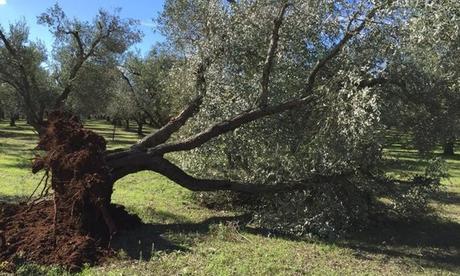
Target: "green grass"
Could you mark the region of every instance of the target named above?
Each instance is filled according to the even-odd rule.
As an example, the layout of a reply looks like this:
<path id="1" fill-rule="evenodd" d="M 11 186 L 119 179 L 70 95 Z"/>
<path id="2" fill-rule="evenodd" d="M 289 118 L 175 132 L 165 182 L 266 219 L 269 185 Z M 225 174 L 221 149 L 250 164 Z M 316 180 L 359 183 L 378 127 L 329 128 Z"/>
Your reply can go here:
<path id="1" fill-rule="evenodd" d="M 265 232 L 239 226 L 235 221 L 246 219 L 229 212 L 212 211 L 196 205 L 190 200 L 191 192 L 154 173 L 144 172 L 128 176 L 115 183 L 114 202 L 125 205 L 130 212 L 138 214 L 146 224 L 137 230 L 125 233 L 115 240 L 113 246 L 119 249 L 119 256 L 99 266 L 83 269 L 81 275 L 316 275 L 339 275 L 460 274 L 460 156 L 448 159 L 451 178 L 444 181 L 445 192 L 432 203 L 444 219 L 421 221 L 413 224 L 391 225 L 372 233 L 361 233 L 350 238 L 332 243 L 316 240 L 296 240 L 289 237 L 268 237 Z M 27 198 L 42 176 L 30 173 L 30 161 L 33 156 L 36 137 L 28 126 L 20 122 L 18 127 L 10 127 L 0 121 L 0 200 L 15 201 Z M 389 160 L 398 158 L 404 161 L 402 166 L 389 168 L 394 175 L 405 175 L 409 172 L 422 171 L 424 164 L 418 161 L 416 152 L 397 144 L 387 149 L 385 153 Z M 116 129 L 115 141 L 111 141 L 113 128 L 102 121 L 90 121 L 86 126 L 107 137 L 109 148 L 125 147 L 139 139 L 135 133 Z M 59 276 L 63 271 L 49 268 L 37 268 L 25 266 L 21 270 L 41 270 Z"/>
<path id="2" fill-rule="evenodd" d="M 443 179 L 442 183 L 447 186 L 455 186 L 460 187 L 460 154 L 456 154 L 453 156 L 443 156 L 441 149 L 434 150 L 434 153 L 427 157 L 420 156 L 417 150 L 411 148 L 406 144 L 400 144 L 396 143 L 385 149 L 384 154 L 388 163 L 391 175 L 404 178 L 414 173 L 422 173 L 423 175 L 424 170 L 428 163 L 428 159 L 439 157 L 444 158 L 448 164 L 449 172 L 449 178 Z M 460 149 L 460 144 L 457 144 L 456 149 Z"/>

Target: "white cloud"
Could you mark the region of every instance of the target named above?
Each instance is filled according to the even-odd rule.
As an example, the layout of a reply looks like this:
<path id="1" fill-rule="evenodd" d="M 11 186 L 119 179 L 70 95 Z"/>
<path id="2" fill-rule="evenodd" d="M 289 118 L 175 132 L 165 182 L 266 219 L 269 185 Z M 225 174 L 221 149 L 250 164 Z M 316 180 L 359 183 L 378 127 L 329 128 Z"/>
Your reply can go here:
<path id="1" fill-rule="evenodd" d="M 7 0 L 0 0 L 0 6 L 5 5 L 7 4 Z"/>

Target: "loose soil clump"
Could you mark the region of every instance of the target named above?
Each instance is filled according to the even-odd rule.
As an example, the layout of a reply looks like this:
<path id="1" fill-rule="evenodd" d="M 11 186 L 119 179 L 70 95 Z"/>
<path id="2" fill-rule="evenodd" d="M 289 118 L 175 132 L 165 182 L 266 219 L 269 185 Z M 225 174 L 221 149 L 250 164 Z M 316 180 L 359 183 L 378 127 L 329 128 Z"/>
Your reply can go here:
<path id="1" fill-rule="evenodd" d="M 34 160 L 32 169 L 34 173 L 44 170 L 46 174 L 50 173 L 51 179 L 52 196 L 29 203 L 13 204 L 0 204 L 0 261 L 6 261 L 10 264 L 14 264 L 21 260 L 47 265 L 52 264 L 61 265 L 71 270 L 77 270 L 85 263 L 92 264 L 96 263 L 111 253 L 110 246 L 110 240 L 119 230 L 141 224 L 140 219 L 127 213 L 122 207 L 111 204 L 111 197 L 113 190 L 113 182 L 104 160 L 104 155 L 106 148 L 106 142 L 103 137 L 91 131 L 84 129 L 77 117 L 61 112 L 54 112 L 49 115 L 45 132 L 41 137 L 36 150 L 44 151 L 44 156 L 37 156 Z M 43 185 L 47 185 L 48 176 Z"/>

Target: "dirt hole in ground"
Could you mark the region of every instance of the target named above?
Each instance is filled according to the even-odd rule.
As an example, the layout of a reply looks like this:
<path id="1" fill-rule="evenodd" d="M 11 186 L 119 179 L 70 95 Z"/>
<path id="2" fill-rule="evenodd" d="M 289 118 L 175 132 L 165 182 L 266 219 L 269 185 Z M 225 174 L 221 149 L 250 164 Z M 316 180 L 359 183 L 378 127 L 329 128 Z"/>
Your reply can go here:
<path id="1" fill-rule="evenodd" d="M 113 190 L 113 182 L 104 160 L 106 141 L 102 136 L 85 129 L 77 117 L 63 112 L 54 112 L 48 115 L 45 132 L 41 137 L 37 147 L 43 154 L 35 157 L 32 168 L 33 172 L 45 171 L 40 190 L 46 194 L 46 183 L 53 190 L 52 195 L 37 200 L 16 204 L 0 203 L 0 260 L 4 270 L 8 265 L 12 271 L 15 265 L 24 261 L 47 265 L 55 264 L 63 266 L 70 270 L 77 270 L 87 263 L 95 265 L 113 253 L 110 247 L 110 240 L 117 232 L 140 225 L 141 221 L 138 217 L 128 214 L 122 206 L 111 204 L 111 197 Z"/>

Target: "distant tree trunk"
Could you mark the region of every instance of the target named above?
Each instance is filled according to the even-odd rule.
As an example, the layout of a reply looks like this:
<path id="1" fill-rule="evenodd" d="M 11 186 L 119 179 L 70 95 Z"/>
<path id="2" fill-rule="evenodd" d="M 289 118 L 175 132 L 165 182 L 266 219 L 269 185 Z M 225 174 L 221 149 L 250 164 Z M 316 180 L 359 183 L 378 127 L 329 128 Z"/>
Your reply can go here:
<path id="1" fill-rule="evenodd" d="M 5 113 L 3 109 L 0 109 L 0 121 L 4 120 L 5 118 Z"/>
<path id="2" fill-rule="evenodd" d="M 112 138 L 112 142 L 115 141 L 116 128 L 116 124 L 115 121 L 113 125 Z"/>
<path id="3" fill-rule="evenodd" d="M 130 128 L 130 124 L 129 119 L 126 119 L 125 122 L 125 130 L 129 130 Z"/>
<path id="4" fill-rule="evenodd" d="M 141 119 L 140 121 L 136 121 L 137 125 L 137 133 L 139 136 L 143 136 L 144 135 L 143 132 L 143 125 L 144 123 Z"/>
<path id="5" fill-rule="evenodd" d="M 16 125 L 16 121 L 19 117 L 19 115 L 14 113 L 10 115 L 10 125 L 11 127 L 15 127 Z"/>
<path id="6" fill-rule="evenodd" d="M 112 123 L 112 124 L 118 126 L 116 127 L 120 127 L 123 126 L 122 121 L 121 119 L 117 118 L 113 118 Z"/>
<path id="7" fill-rule="evenodd" d="M 446 155 L 451 156 L 455 154 L 454 149 L 455 138 L 453 136 L 452 138 L 448 140 L 448 141 L 444 143 L 443 150 L 444 155 Z"/>
<path id="8" fill-rule="evenodd" d="M 43 119 L 44 117 L 42 116 L 47 116 L 47 113 L 45 112 L 42 114 L 37 114 L 30 110 L 25 110 L 25 118 L 28 125 L 32 126 L 39 135 L 41 135 L 44 133 L 45 129 L 44 121 Z M 16 120 L 18 119 L 17 117 Z"/>

